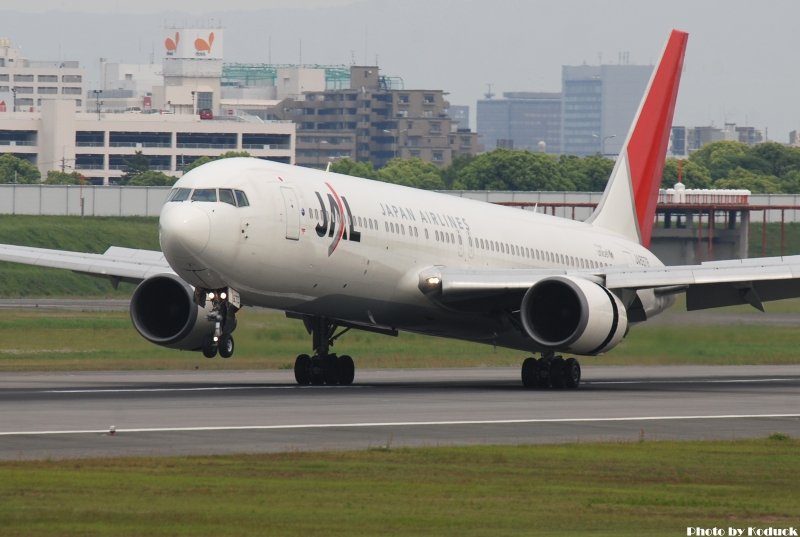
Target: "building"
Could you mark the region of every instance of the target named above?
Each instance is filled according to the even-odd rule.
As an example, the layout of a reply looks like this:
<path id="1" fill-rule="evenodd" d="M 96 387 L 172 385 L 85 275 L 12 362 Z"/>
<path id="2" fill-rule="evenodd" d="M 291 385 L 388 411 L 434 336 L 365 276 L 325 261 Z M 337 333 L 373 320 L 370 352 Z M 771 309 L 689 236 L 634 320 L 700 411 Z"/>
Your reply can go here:
<path id="1" fill-rule="evenodd" d="M 477 120 L 479 139 L 484 148 L 488 150 L 499 148 L 511 148 L 555 154 L 561 153 L 561 118 L 562 106 L 560 93 L 528 92 L 505 92 L 502 99 L 489 99 L 479 100 L 477 104 Z"/>
<path id="2" fill-rule="evenodd" d="M 611 156 L 619 154 L 629 128 L 632 123 L 652 72 L 653 66 L 622 65 L 578 66 L 562 66 L 562 94 L 563 104 L 561 149 L 564 154 L 583 156 L 598 154 Z"/>
<path id="3" fill-rule="evenodd" d="M 395 80 L 381 76 L 377 66 L 351 66 L 350 71 L 350 86 L 346 89 L 327 89 L 323 91 L 304 91 L 302 98 L 286 98 L 274 108 L 274 117 L 295 122 L 297 126 L 296 159 L 298 165 L 323 168 L 331 161 L 342 158 L 370 162 L 378 169 L 394 158 L 418 158 L 442 166 L 448 166 L 456 156 L 478 153 L 477 135 L 472 131 L 454 129 L 453 121 L 447 113 L 448 105 L 442 90 L 408 90 L 398 86 Z"/>
<path id="4" fill-rule="evenodd" d="M 169 175 L 180 176 L 184 167 L 201 156 L 214 156 L 230 151 L 246 151 L 255 157 L 289 163 L 293 162 L 294 140 L 294 125 L 288 122 L 249 123 L 231 119 L 202 120 L 195 115 L 123 113 L 80 113 L 72 101 L 48 100 L 43 103 L 41 112 L 0 114 L 0 153 L 9 152 L 36 165 L 44 178 L 49 170 L 76 171 L 93 184 L 116 183 L 125 172 L 128 160 L 139 151 L 149 159 L 150 169 L 161 171 Z"/>
<path id="5" fill-rule="evenodd" d="M 684 157 L 708 144 L 721 141 L 735 141 L 749 145 L 755 145 L 764 141 L 764 136 L 762 131 L 754 127 L 738 126 L 734 123 L 726 123 L 724 128 L 719 128 L 712 125 L 695 127 L 672 126 L 671 149 L 671 154 L 676 157 Z"/>
<path id="6" fill-rule="evenodd" d="M 152 102 L 140 94 L 145 88 L 135 80 L 153 79 L 153 70 L 137 71 L 121 65 L 112 76 L 106 69 L 105 83 L 119 87 L 94 91 L 87 95 L 96 96 L 83 109 L 82 75 L 70 67 L 69 74 L 59 72 L 67 68 L 55 67 L 55 74 L 29 73 L 35 91 L 43 76 L 58 76 L 60 84 L 69 84 L 70 77 L 81 76 L 81 86 L 76 81 L 77 98 L 70 92 L 45 93 L 27 112 L 18 100 L 17 112 L 0 112 L 0 153 L 9 153 L 28 160 L 38 167 L 44 178 L 50 170 L 76 171 L 95 184 L 116 183 L 125 172 L 130 158 L 140 152 L 148 159 L 151 169 L 179 177 L 184 167 L 201 156 L 216 156 L 229 151 L 246 151 L 255 157 L 289 163 L 294 163 L 295 127 L 290 121 L 267 121 L 242 114 L 220 116 L 222 57 L 222 32 L 218 29 L 171 30 L 166 42 L 162 84 L 152 89 Z M 15 64 L 7 76 L 16 83 L 23 67 L 16 49 L 5 47 L 5 63 Z M 129 106 L 138 99 L 142 106 Z M 118 96 L 120 103 L 110 104 Z M 26 66 L 36 64 L 25 60 Z"/>
<path id="7" fill-rule="evenodd" d="M 85 93 L 86 72 L 77 61 L 33 61 L 23 57 L 20 49 L 13 46 L 9 39 L 0 37 L 0 112 L 36 112 L 40 109 L 44 100 L 61 99 L 70 100 L 79 108 L 83 106 L 83 97 Z"/>

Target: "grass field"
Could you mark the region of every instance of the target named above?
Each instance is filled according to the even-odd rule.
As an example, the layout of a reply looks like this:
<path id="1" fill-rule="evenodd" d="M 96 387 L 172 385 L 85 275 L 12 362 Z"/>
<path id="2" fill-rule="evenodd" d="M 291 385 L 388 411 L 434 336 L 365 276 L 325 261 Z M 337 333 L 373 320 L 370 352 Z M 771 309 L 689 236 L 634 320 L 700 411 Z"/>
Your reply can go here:
<path id="1" fill-rule="evenodd" d="M 141 338 L 135 331 L 126 312 L 73 312 L 40 309 L 36 310 L 7 310 L 0 313 L 0 371 L 138 370 L 197 369 L 290 369 L 297 354 L 310 351 L 310 338 L 300 321 L 287 319 L 281 312 L 247 309 L 238 314 L 239 326 L 235 334 L 237 349 L 234 358 L 207 360 L 200 353 L 177 351 L 156 346 Z M 636 326 L 622 343 L 606 355 L 582 358 L 582 364 L 633 365 L 697 364 L 708 365 L 753 364 L 800 364 L 797 350 L 798 336 L 796 327 L 780 325 L 712 324 L 663 323 Z M 353 330 L 337 341 L 334 351 L 352 355 L 361 368 L 519 366 L 525 353 L 490 346 L 403 333 L 395 338 Z M 771 311 L 800 312 L 800 301 L 786 301 L 770 305 Z"/>
<path id="2" fill-rule="evenodd" d="M 17 216 L 2 215 L 0 219 L 0 244 L 9 244 L 94 253 L 102 253 L 111 245 L 154 250 L 159 250 L 157 218 L 125 218 L 30 216 Z M 76 274 L 69 271 L 44 268 L 8 263 L 0 263 L 0 297 L 97 296 L 130 296 L 134 287 L 124 283 L 115 291 L 107 279 Z"/>
<path id="3" fill-rule="evenodd" d="M 654 442 L 544 446 L 439 448 L 333 453 L 295 453 L 214 457 L 152 458 L 19 462 L 0 462 L 0 536 L 145 535 L 237 536 L 254 535 L 595 535 L 686 535 L 687 526 L 735 528 L 798 527 L 800 503 L 796 501 L 800 442 L 775 433 L 770 439 L 728 442 Z M 151 369 L 291 368 L 296 353 L 309 351 L 309 338 L 301 324 L 272 311 L 247 310 L 240 314 L 235 358 L 206 360 L 199 354 L 162 349 L 138 337 L 125 312 L 81 313 L 38 310 L 0 311 L 0 371 L 138 370 Z M 797 364 L 797 328 L 782 326 L 665 324 L 636 327 L 622 344 L 606 356 L 582 359 L 584 364 Z M 333 350 L 354 355 L 359 367 L 463 367 L 489 365 L 518 366 L 523 354 L 488 346 L 403 334 L 398 339 L 352 331 Z M 40 217 L 0 217 L 0 242 L 102 253 L 111 244 L 150 249 L 158 248 L 155 219 L 68 219 Z M 107 281 L 56 271 L 0 263 L 0 296 L 128 296 L 130 288 L 113 293 Z M 800 313 L 798 300 L 769 304 L 769 312 Z M 768 256 L 776 254 L 777 232 L 770 228 Z"/>
<path id="4" fill-rule="evenodd" d="M 225 536 L 265 535 L 276 536 L 470 535 L 479 536 L 518 535 L 686 535 L 686 527 L 797 527 L 800 516 L 796 478 L 800 473 L 800 442 L 775 433 L 770 439 L 728 442 L 656 442 L 542 446 L 405 449 L 336 453 L 292 453 L 273 455 L 177 458 L 148 458 L 0 463 L 0 536 L 116 535 Z"/>

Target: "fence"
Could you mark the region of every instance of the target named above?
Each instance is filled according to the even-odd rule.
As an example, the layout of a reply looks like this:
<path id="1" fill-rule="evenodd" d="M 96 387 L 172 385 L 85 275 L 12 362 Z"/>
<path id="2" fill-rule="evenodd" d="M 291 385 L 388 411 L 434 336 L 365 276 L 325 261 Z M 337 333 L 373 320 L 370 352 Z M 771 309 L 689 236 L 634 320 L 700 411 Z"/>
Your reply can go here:
<path id="1" fill-rule="evenodd" d="M 158 216 L 169 192 L 169 187 L 96 186 L 0 184 L 0 214 L 114 216 Z M 561 216 L 582 219 L 591 214 L 591 208 L 584 205 L 598 203 L 602 193 L 564 192 L 459 191 L 447 191 L 448 194 L 497 203 L 522 203 L 561 204 L 555 214 Z M 748 201 L 751 206 L 773 206 L 781 208 L 766 211 L 765 217 L 767 222 L 800 222 L 800 195 L 788 194 L 751 194 Z M 753 216 L 754 221 L 762 221 L 762 215 Z"/>
<path id="2" fill-rule="evenodd" d="M 169 192 L 169 187 L 96 186 L 56 185 L 28 185 L 4 184 L 0 187 L 0 214 L 36 215 L 119 216 L 158 216 Z"/>

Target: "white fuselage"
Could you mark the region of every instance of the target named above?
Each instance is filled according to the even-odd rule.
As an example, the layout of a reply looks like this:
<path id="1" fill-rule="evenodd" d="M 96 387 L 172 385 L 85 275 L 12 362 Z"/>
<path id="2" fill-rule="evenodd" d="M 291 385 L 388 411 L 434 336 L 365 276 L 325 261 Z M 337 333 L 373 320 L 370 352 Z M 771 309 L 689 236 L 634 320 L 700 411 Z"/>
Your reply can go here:
<path id="1" fill-rule="evenodd" d="M 175 189 L 237 189 L 246 193 L 250 205 L 238 207 L 227 203 L 198 201 L 166 202 L 161 214 L 161 247 L 172 268 L 190 284 L 210 289 L 232 287 L 240 293 L 243 305 L 259 306 L 363 324 L 485 342 L 532 351 L 531 342 L 494 312 L 468 313 L 448 310 L 433 302 L 419 290 L 420 272 L 434 266 L 464 269 L 550 269 L 556 272 L 599 272 L 606 266 L 662 266 L 649 250 L 616 234 L 585 223 L 507 207 L 343 175 L 251 159 L 225 159 L 199 168 L 176 183 Z"/>

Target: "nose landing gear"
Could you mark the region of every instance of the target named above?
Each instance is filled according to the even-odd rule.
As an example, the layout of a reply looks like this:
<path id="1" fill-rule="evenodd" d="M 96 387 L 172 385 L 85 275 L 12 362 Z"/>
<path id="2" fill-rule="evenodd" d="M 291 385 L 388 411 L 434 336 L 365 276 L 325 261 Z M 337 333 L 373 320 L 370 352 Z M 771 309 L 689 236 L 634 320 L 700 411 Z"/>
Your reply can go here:
<path id="1" fill-rule="evenodd" d="M 208 320 L 214 322 L 214 331 L 205 337 L 202 348 L 203 355 L 208 358 L 214 358 L 218 353 L 223 358 L 229 358 L 233 355 L 235 346 L 232 334 L 237 325 L 236 313 L 240 308 L 240 299 L 238 293 L 233 289 L 207 290 L 197 288 L 195 292 L 195 302 L 202 307 L 210 300 L 213 308 L 208 315 Z"/>

